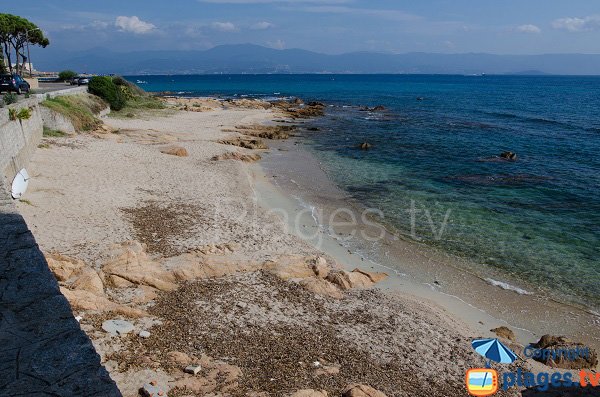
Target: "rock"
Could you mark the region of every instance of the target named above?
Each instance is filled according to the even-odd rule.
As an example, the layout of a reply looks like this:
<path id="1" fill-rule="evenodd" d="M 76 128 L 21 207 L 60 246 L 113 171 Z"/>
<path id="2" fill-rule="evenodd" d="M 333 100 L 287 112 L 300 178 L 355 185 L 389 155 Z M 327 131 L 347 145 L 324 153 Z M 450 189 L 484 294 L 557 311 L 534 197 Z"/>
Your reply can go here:
<path id="1" fill-rule="evenodd" d="M 167 390 L 164 386 L 160 385 L 154 380 L 150 382 L 145 384 L 140 390 L 140 394 L 145 397 L 167 397 Z"/>
<path id="2" fill-rule="evenodd" d="M 296 130 L 297 127 L 293 125 L 291 126 L 287 126 L 275 125 L 277 126 L 257 124 L 259 125 L 244 125 L 236 126 L 240 133 L 251 136 L 266 139 L 286 139 L 290 137 L 289 133 Z"/>
<path id="3" fill-rule="evenodd" d="M 368 276 L 361 272 L 353 271 L 354 272 L 345 273 L 346 278 L 349 282 L 351 288 L 369 288 L 375 283 Z"/>
<path id="4" fill-rule="evenodd" d="M 142 338 L 149 338 L 151 335 L 149 331 L 143 330 L 139 332 L 138 336 Z"/>
<path id="5" fill-rule="evenodd" d="M 115 319 L 107 320 L 102 323 L 102 329 L 107 332 L 114 336 L 119 336 L 128 334 L 134 330 L 133 324 L 127 321 L 123 320 Z"/>
<path id="6" fill-rule="evenodd" d="M 172 155 L 180 157 L 187 157 L 188 153 L 186 149 L 180 146 L 170 146 L 159 150 L 162 151 L 160 152 L 165 154 Z"/>
<path id="7" fill-rule="evenodd" d="M 418 101 L 422 101 L 426 98 L 422 97 L 417 97 L 416 100 Z"/>
<path id="8" fill-rule="evenodd" d="M 346 387 L 342 393 L 342 397 L 387 397 L 385 394 L 367 385 L 351 384 Z"/>
<path id="9" fill-rule="evenodd" d="M 352 271 L 354 274 L 354 272 L 362 274 L 368 277 L 373 283 L 377 283 L 382 281 L 388 277 L 388 273 L 384 273 L 370 272 L 357 268 Z"/>
<path id="10" fill-rule="evenodd" d="M 199 365 L 189 365 L 185 367 L 184 372 L 191 374 L 195 376 L 196 375 L 200 372 L 202 367 Z"/>
<path id="11" fill-rule="evenodd" d="M 306 389 L 304 390 L 300 390 L 290 395 L 290 397 L 327 397 L 328 395 L 326 391 L 325 390 L 319 391 L 318 391 L 311 389 Z"/>
<path id="12" fill-rule="evenodd" d="M 172 351 L 168 353 L 167 354 L 167 358 L 172 365 L 177 366 L 184 367 L 189 366 L 192 360 L 190 356 L 182 352 Z"/>
<path id="13" fill-rule="evenodd" d="M 573 342 L 563 336 L 543 335 L 537 343 L 531 346 L 537 349 L 543 349 L 541 354 L 532 358 L 535 360 L 541 362 L 548 366 L 555 368 L 574 369 L 581 369 L 588 368 L 595 369 L 598 364 L 598 356 L 596 351 L 592 348 L 581 343 Z"/>
<path id="14" fill-rule="evenodd" d="M 507 160 L 516 161 L 517 159 L 517 154 L 510 151 L 505 151 L 500 154 L 500 157 Z"/>
<path id="15" fill-rule="evenodd" d="M 369 150 L 372 146 L 371 144 L 367 142 L 363 142 L 363 143 L 359 145 L 359 148 L 362 150 Z"/>
<path id="16" fill-rule="evenodd" d="M 514 332 L 512 330 L 505 326 L 500 327 L 489 330 L 494 333 L 498 336 L 500 337 L 514 342 L 516 339 Z"/>
<path id="17" fill-rule="evenodd" d="M 149 314 L 141 310 L 112 302 L 105 297 L 96 295 L 88 291 L 80 290 L 70 290 L 64 287 L 60 287 L 61 292 L 69 302 L 73 309 L 86 310 L 90 310 L 102 312 L 106 312 L 110 311 L 116 313 L 129 317 L 143 317 Z"/>
<path id="18" fill-rule="evenodd" d="M 211 393 L 216 390 L 218 385 L 216 379 L 210 379 L 202 377 L 191 376 L 183 378 L 169 384 L 173 388 L 182 389 L 196 393 L 200 395 L 208 395 L 208 393 Z"/>
<path id="19" fill-rule="evenodd" d="M 347 290 L 352 288 L 350 282 L 346 276 L 346 272 L 339 270 L 331 270 L 326 278 L 326 280 L 343 290 Z"/>
<path id="20" fill-rule="evenodd" d="M 296 97 L 293 102 L 295 104 L 299 105 L 304 104 L 304 101 L 300 98 Z"/>
<path id="21" fill-rule="evenodd" d="M 373 111 L 384 111 L 387 109 L 384 106 L 380 105 L 378 105 L 371 109 Z"/>
<path id="22" fill-rule="evenodd" d="M 89 267 L 86 267 L 79 273 L 78 277 L 69 287 L 75 290 L 84 290 L 100 296 L 104 295 L 104 285 L 100 277 L 96 271 Z"/>
<path id="23" fill-rule="evenodd" d="M 214 161 L 229 160 L 233 160 L 251 163 L 251 162 L 255 162 L 261 159 L 261 156 L 258 154 L 244 154 L 236 152 L 228 152 L 223 154 L 212 157 L 213 162 Z"/>
<path id="24" fill-rule="evenodd" d="M 306 258 L 301 256 L 289 255 L 291 256 L 282 256 L 273 261 L 268 261 L 262 266 L 267 270 L 284 280 L 309 278 L 314 276 L 314 272 L 311 265 L 308 264 Z"/>
<path id="25" fill-rule="evenodd" d="M 68 257 L 57 253 L 44 253 L 48 266 L 55 277 L 59 282 L 65 282 L 70 279 L 73 274 L 79 271 L 86 266 L 84 262 L 80 260 L 73 258 Z"/>
<path id="26" fill-rule="evenodd" d="M 328 296 L 337 299 L 341 299 L 343 296 L 343 294 L 338 287 L 332 283 L 325 280 L 321 278 L 308 278 L 300 281 L 300 285 L 307 290 L 316 294 L 323 296 Z"/>
<path id="27" fill-rule="evenodd" d="M 135 286 L 135 284 L 121 277 L 114 275 L 109 275 L 108 277 L 109 283 L 113 286 L 117 288 L 126 288 Z"/>
<path id="28" fill-rule="evenodd" d="M 319 257 L 317 258 L 316 258 L 315 262 L 312 266 L 313 271 L 317 277 L 325 279 L 329 273 L 331 269 L 327 263 L 327 262 L 323 257 Z"/>

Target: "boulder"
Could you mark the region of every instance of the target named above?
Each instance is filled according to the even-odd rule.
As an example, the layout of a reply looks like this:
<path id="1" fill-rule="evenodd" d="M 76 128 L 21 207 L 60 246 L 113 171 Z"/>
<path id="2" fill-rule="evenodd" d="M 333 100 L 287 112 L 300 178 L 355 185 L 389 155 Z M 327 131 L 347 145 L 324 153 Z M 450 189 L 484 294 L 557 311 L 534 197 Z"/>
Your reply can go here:
<path id="1" fill-rule="evenodd" d="M 78 275 L 77 279 L 68 287 L 75 290 L 84 290 L 100 296 L 104 294 L 104 285 L 101 278 L 96 271 L 89 267 L 84 267 Z"/>
<path id="2" fill-rule="evenodd" d="M 309 278 L 314 276 L 314 272 L 311 265 L 310 266 L 305 257 L 293 255 L 288 256 L 282 256 L 277 258 L 273 261 L 268 261 L 264 263 L 263 267 L 280 278 L 284 280 Z"/>
<path id="3" fill-rule="evenodd" d="M 170 364 L 174 366 L 181 367 L 183 368 L 187 366 L 192 362 L 192 358 L 188 355 L 185 353 L 176 351 L 172 351 L 168 353 L 167 354 L 167 358 Z"/>
<path id="4" fill-rule="evenodd" d="M 342 393 L 342 397 L 388 397 L 384 393 L 377 390 L 367 385 L 355 384 L 351 384 L 346 387 Z"/>
<path id="5" fill-rule="evenodd" d="M 512 330 L 505 326 L 500 327 L 489 330 L 494 333 L 498 336 L 500 337 L 514 342 L 516 339 L 514 332 Z"/>
<path id="6" fill-rule="evenodd" d="M 509 151 L 505 151 L 500 154 L 500 157 L 507 160 L 516 161 L 517 159 L 517 154 L 513 152 Z"/>
<path id="7" fill-rule="evenodd" d="M 359 273 L 364 275 L 370 279 L 373 283 L 377 283 L 382 281 L 388 277 L 388 274 L 386 273 L 371 272 L 367 271 L 357 268 L 356 268 L 351 272 L 354 273 Z"/>
<path id="8" fill-rule="evenodd" d="M 309 291 L 322 296 L 326 296 L 337 299 L 341 299 L 343 296 L 343 294 L 338 287 L 332 283 L 321 278 L 316 278 L 312 277 L 301 280 L 299 284 L 304 288 Z"/>
<path id="9" fill-rule="evenodd" d="M 159 150 L 162 152 L 160 153 L 181 157 L 187 157 L 188 153 L 186 149 L 180 146 L 170 146 Z"/>
<path id="10" fill-rule="evenodd" d="M 341 270 L 333 270 L 328 273 L 326 280 L 343 290 L 348 290 L 352 288 L 349 280 L 345 272 Z"/>
<path id="11" fill-rule="evenodd" d="M 371 144 L 367 142 L 364 142 L 360 144 L 359 147 L 362 150 L 369 150 L 372 146 Z"/>
<path id="12" fill-rule="evenodd" d="M 258 154 L 244 154 L 237 152 L 228 152 L 223 154 L 212 157 L 212 161 L 233 160 L 245 162 L 252 163 L 250 162 L 255 162 L 261 159 L 261 156 Z"/>
<path id="13" fill-rule="evenodd" d="M 328 265 L 326 260 L 322 257 L 317 257 L 314 262 L 312 266 L 313 271 L 316 276 L 320 278 L 326 278 L 329 273 L 331 269 L 332 268 Z"/>
<path id="14" fill-rule="evenodd" d="M 538 357 L 533 357 L 533 359 L 553 368 L 576 369 L 581 369 L 588 368 L 595 369 L 598 364 L 598 356 L 596 351 L 592 348 L 581 343 L 572 342 L 564 336 L 543 335 L 537 343 L 531 346 L 542 350 L 548 354 L 542 354 Z"/>

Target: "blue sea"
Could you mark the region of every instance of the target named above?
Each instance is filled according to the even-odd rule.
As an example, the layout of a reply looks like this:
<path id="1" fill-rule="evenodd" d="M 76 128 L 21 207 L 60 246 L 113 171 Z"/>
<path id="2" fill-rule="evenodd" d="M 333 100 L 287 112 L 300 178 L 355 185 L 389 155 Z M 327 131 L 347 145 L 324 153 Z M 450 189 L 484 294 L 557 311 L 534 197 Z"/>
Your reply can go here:
<path id="1" fill-rule="evenodd" d="M 523 284 L 559 299 L 582 304 L 596 311 L 600 306 L 600 77 L 375 75 L 205 75 L 199 76 L 128 76 L 131 81 L 144 81 L 140 86 L 148 91 L 168 91 L 186 96 L 260 97 L 268 99 L 297 96 L 309 101 L 320 101 L 328 105 L 325 117 L 308 122 L 319 130 L 303 134 L 303 142 L 320 160 L 330 178 L 362 204 L 382 210 L 387 224 L 406 237 L 416 234 L 421 241 L 465 258 L 485 269 L 490 267 Z M 498 157 L 502 151 L 516 152 L 518 161 L 501 161 Z M 408 211 L 411 207 L 426 214 L 413 222 Z M 356 148 L 361 142 L 369 142 L 373 147 L 366 152 Z M 360 107 L 385 106 L 383 111 L 366 111 Z M 440 227 L 447 213 L 447 222 L 442 232 Z"/>

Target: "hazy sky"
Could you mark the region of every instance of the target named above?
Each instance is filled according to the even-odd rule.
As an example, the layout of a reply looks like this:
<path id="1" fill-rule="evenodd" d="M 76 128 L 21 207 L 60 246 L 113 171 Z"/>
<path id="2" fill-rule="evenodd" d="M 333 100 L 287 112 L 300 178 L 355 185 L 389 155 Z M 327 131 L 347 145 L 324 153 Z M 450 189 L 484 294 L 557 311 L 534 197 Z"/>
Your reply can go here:
<path id="1" fill-rule="evenodd" d="M 600 0 L 389 0 L 377 1 L 355 0 L 170 0 L 28 0 L 2 5 L 3 11 L 26 17 L 39 25 L 51 39 L 51 47 L 56 50 L 81 50 L 100 46 L 120 51 L 159 49 L 206 49 L 220 44 L 251 43 L 277 48 L 300 48 L 327 53 L 362 51 L 409 52 L 413 51 L 454 53 L 481 52 L 504 54 L 579 53 L 600 53 Z"/>

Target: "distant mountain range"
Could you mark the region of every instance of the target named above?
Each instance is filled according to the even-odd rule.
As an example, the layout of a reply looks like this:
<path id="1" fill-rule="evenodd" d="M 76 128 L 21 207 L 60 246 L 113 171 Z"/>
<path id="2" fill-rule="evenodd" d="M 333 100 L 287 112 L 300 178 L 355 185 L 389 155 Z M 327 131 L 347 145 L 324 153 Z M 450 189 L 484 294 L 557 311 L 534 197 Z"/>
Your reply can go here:
<path id="1" fill-rule="evenodd" d="M 523 74 L 536 75 L 545 74 L 568 75 L 600 75 L 600 54 L 497 55 L 480 53 L 456 54 L 417 53 L 395 54 L 364 52 L 329 55 L 298 49 L 279 50 L 251 44 L 218 46 L 204 51 L 145 51 L 121 53 L 99 48 L 78 52 L 59 52 L 50 47 L 37 51 L 31 61 L 39 70 L 56 71 L 67 69 L 90 73 L 112 73 L 129 75 L 144 74 L 204 74 L 227 73 L 343 73 L 366 74 L 381 73 L 404 74 Z"/>

